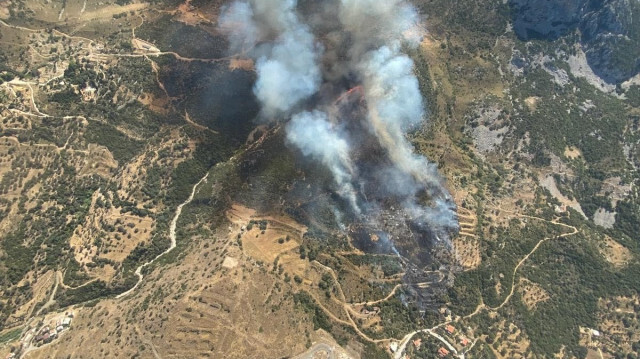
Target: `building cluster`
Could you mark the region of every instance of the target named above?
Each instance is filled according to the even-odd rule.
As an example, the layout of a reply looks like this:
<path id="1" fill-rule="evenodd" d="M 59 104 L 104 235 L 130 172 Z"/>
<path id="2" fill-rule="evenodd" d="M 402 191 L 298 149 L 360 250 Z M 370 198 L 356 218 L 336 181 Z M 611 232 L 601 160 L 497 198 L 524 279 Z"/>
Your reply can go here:
<path id="1" fill-rule="evenodd" d="M 33 347 L 38 347 L 50 343 L 59 337 L 61 333 L 67 330 L 71 325 L 72 320 L 74 316 L 73 312 L 68 312 L 63 315 L 58 316 L 56 321 L 51 320 L 47 325 L 42 321 L 35 327 L 27 331 L 22 338 L 18 346 L 9 354 L 4 359 L 18 359 L 30 349 Z"/>
<path id="2" fill-rule="evenodd" d="M 61 332 L 62 332 L 69 328 L 73 317 L 73 313 L 67 313 L 63 318 L 56 320 L 55 325 L 48 325 L 41 327 L 34 339 L 34 344 L 38 346 L 49 343 L 58 338 Z"/>
<path id="3" fill-rule="evenodd" d="M 451 351 L 453 351 L 453 355 L 458 357 L 459 353 L 464 353 L 466 348 L 469 347 L 470 341 L 462 332 L 457 330 L 453 325 L 447 324 L 446 326 L 442 327 L 438 330 L 440 335 L 428 330 L 429 333 L 443 342 L 447 346 L 439 346 L 437 350 L 434 349 L 433 357 L 445 358 L 450 357 Z M 393 340 L 389 343 L 388 350 L 392 353 L 396 353 L 399 349 L 399 342 Z M 411 341 L 417 352 L 423 346 L 423 338 L 417 338 Z M 401 359 L 410 359 L 409 355 L 405 354 Z M 428 346 L 425 350 L 429 350 Z"/>
<path id="4" fill-rule="evenodd" d="M 448 325 L 444 328 L 447 335 L 452 339 L 457 339 L 457 341 L 463 348 L 469 345 L 469 339 L 461 334 L 456 336 L 456 328 L 452 325 Z M 437 353 L 439 357 L 446 357 L 449 353 L 448 348 L 440 347 Z M 450 343 L 455 343 L 455 340 Z M 460 350 L 460 348 L 457 349 Z"/>
<path id="5" fill-rule="evenodd" d="M 437 352 L 438 356 L 443 358 L 447 356 L 449 354 L 449 350 L 443 347 L 440 347 Z"/>

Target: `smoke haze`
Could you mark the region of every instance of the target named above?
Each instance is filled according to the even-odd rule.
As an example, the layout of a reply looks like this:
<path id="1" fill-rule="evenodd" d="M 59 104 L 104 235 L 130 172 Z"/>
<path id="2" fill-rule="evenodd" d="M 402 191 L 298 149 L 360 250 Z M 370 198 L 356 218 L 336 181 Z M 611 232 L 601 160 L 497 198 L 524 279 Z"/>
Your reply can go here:
<path id="1" fill-rule="evenodd" d="M 296 12 L 296 0 L 256 0 L 249 2 L 235 2 L 222 10 L 218 26 L 229 38 L 232 51 L 236 53 L 254 47 L 259 42 L 263 45 L 252 50 L 250 55 L 255 56 L 258 78 L 254 88 L 254 93 L 263 106 L 263 115 L 267 118 L 288 114 L 294 106 L 313 95 L 317 90 L 322 78 L 318 63 L 321 52 L 321 46 L 315 40 L 308 26 L 301 23 Z"/>
<path id="2" fill-rule="evenodd" d="M 302 151 L 303 155 L 308 156 L 329 168 L 338 187 L 338 192 L 342 197 L 347 199 L 352 209 L 359 215 L 360 209 L 357 203 L 356 193 L 352 183 L 355 176 L 353 165 L 350 156 L 351 150 L 348 141 L 342 132 L 329 122 L 326 114 L 317 110 L 312 112 L 304 112 L 294 115 L 287 126 L 287 140 Z"/>
<path id="3" fill-rule="evenodd" d="M 301 13 L 295 0 L 255 0 L 247 2 L 236 2 L 225 8 L 220 16 L 219 25 L 229 38 L 232 51 L 251 48 L 246 54 L 255 60 L 257 76 L 254 92 L 261 103 L 263 120 L 290 120 L 286 127 L 288 144 L 296 148 L 313 163 L 321 164 L 331 171 L 335 185 L 334 190 L 347 203 L 354 217 L 361 222 L 380 229 L 385 218 L 401 218 L 447 244 L 449 235 L 458 228 L 455 208 L 434 164 L 415 152 L 406 135 L 422 125 L 426 119 L 425 108 L 411 58 L 402 52 L 403 47 L 416 48 L 422 35 L 418 13 L 406 0 L 330 0 L 321 4 L 309 4 L 313 9 L 307 14 Z"/>
<path id="4" fill-rule="evenodd" d="M 254 13 L 251 6 L 248 2 L 240 1 L 232 3 L 222 9 L 222 13 L 219 19 L 218 27 L 227 37 L 230 43 L 229 50 L 233 53 L 237 53 L 244 52 L 252 48 L 258 42 L 259 30 L 253 20 Z"/>

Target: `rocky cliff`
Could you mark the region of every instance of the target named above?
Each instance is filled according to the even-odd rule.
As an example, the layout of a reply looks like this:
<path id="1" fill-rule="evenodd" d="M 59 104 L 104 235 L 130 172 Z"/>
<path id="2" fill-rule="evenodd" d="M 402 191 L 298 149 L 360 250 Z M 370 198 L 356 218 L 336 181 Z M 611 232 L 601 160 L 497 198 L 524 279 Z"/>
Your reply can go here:
<path id="1" fill-rule="evenodd" d="M 635 0 L 510 0 L 514 30 L 521 39 L 526 40 L 537 38 L 553 41 L 579 29 L 581 44 L 593 71 L 606 81 L 612 83 L 620 83 L 634 76 L 640 72 L 640 1 Z"/>

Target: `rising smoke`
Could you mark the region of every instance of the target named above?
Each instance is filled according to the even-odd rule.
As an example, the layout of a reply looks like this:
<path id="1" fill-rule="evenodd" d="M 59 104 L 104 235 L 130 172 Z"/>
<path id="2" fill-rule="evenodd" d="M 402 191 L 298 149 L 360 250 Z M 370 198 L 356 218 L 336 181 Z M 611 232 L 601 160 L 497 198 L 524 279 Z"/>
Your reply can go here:
<path id="1" fill-rule="evenodd" d="M 326 113 L 317 110 L 312 112 L 303 112 L 293 116 L 287 127 L 287 137 L 291 144 L 300 149 L 304 155 L 320 162 L 331 170 L 334 179 L 338 187 L 338 192 L 343 198 L 347 199 L 351 207 L 359 215 L 361 211 L 357 203 L 356 191 L 353 186 L 353 180 L 357 177 L 351 157 L 351 149 L 343 131 L 338 130 L 335 125 L 329 122 Z"/>
<path id="2" fill-rule="evenodd" d="M 263 116 L 268 119 L 281 114 L 288 114 L 297 104 L 313 95 L 317 91 L 322 79 L 321 71 L 317 64 L 320 60 L 321 46 L 315 39 L 308 26 L 300 22 L 296 10 L 297 1 L 293 0 L 254 0 L 250 2 L 235 2 L 223 10 L 219 21 L 220 27 L 229 37 L 232 48 L 235 52 L 253 47 L 260 42 L 261 46 L 254 49 L 251 54 L 256 60 L 257 81 L 254 88 L 254 93 L 262 105 Z"/>
<path id="3" fill-rule="evenodd" d="M 255 60 L 257 76 L 254 92 L 261 103 L 263 120 L 289 120 L 286 126 L 288 142 L 309 159 L 323 165 L 331 171 L 337 192 L 348 204 L 356 219 L 374 225 L 388 216 L 389 201 L 393 202 L 393 210 L 417 226 L 425 228 L 448 245 L 448 233 L 457 230 L 455 208 L 434 164 L 415 152 L 406 135 L 422 125 L 426 118 L 424 103 L 414 71 L 414 63 L 401 49 L 417 47 L 422 33 L 417 12 L 406 0 L 328 0 L 305 16 L 295 0 L 251 0 L 234 2 L 223 10 L 219 22 L 220 28 L 227 34 L 233 51 L 243 51 Z"/>

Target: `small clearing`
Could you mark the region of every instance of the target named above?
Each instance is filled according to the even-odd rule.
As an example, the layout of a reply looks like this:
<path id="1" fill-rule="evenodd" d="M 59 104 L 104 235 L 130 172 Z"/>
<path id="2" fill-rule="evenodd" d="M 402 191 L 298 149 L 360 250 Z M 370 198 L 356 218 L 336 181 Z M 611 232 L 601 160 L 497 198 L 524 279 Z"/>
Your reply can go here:
<path id="1" fill-rule="evenodd" d="M 229 269 L 235 268 L 238 264 L 238 260 L 232 257 L 228 256 L 226 256 L 222 264 L 222 267 Z"/>
<path id="2" fill-rule="evenodd" d="M 82 176 L 90 176 L 94 174 L 107 178 L 111 177 L 118 166 L 118 162 L 114 158 L 111 152 L 106 147 L 94 144 L 89 144 L 86 158 L 82 167 L 80 168 L 79 173 Z"/>
<path id="3" fill-rule="evenodd" d="M 526 98 L 524 101 L 530 111 L 535 111 L 537 107 L 538 102 L 541 98 L 536 96 L 533 96 Z"/>
<path id="4" fill-rule="evenodd" d="M 8 19 L 10 16 L 10 14 L 8 6 L 10 4 L 7 0 L 7 2 L 2 2 L 2 5 L 0 5 L 0 19 Z"/>
<path id="5" fill-rule="evenodd" d="M 548 293 L 539 285 L 525 278 L 521 278 L 518 287 L 522 300 L 529 310 L 534 310 L 537 306 L 538 303 L 547 301 L 550 297 Z"/>
<path id="6" fill-rule="evenodd" d="M 605 241 L 601 244 L 599 249 L 601 253 L 607 261 L 616 267 L 623 267 L 627 265 L 632 258 L 632 254 L 630 250 L 608 236 L 606 236 Z"/>
<path id="7" fill-rule="evenodd" d="M 569 159 L 575 159 L 581 157 L 582 155 L 581 151 L 575 147 L 571 146 L 569 146 L 565 148 L 564 152 L 564 156 Z"/>
<path id="8" fill-rule="evenodd" d="M 480 265 L 481 261 L 480 243 L 478 239 L 470 237 L 463 237 L 459 236 L 453 240 L 456 256 L 457 262 L 461 265 L 466 269 L 472 269 L 476 268 Z"/>
<path id="9" fill-rule="evenodd" d="M 238 69 L 248 71 L 255 71 L 255 68 L 254 63 L 252 59 L 239 59 L 233 58 L 232 60 L 231 58 L 229 65 L 229 69 L 233 71 Z"/>
<path id="10" fill-rule="evenodd" d="M 603 208 L 600 208 L 594 213 L 593 220 L 595 224 L 603 227 L 609 229 L 614 227 L 615 221 L 616 212 L 610 212 Z"/>
<path id="11" fill-rule="evenodd" d="M 231 223 L 228 234 L 229 241 L 242 243 L 242 251 L 251 258 L 266 263 L 272 263 L 277 260 L 285 272 L 305 278 L 309 276 L 309 269 L 308 262 L 300 258 L 298 248 L 306 231 L 307 227 L 286 216 L 278 215 L 260 215 L 253 209 L 235 203 L 225 214 Z"/>
<path id="12" fill-rule="evenodd" d="M 160 97 L 156 97 L 150 93 L 144 93 L 138 97 L 138 101 L 142 104 L 148 107 L 151 111 L 162 114 L 167 114 L 171 105 L 169 99 L 165 96 Z"/>

